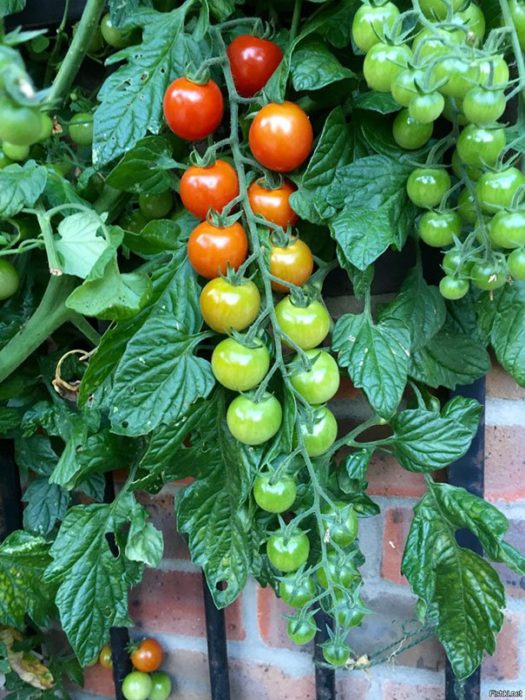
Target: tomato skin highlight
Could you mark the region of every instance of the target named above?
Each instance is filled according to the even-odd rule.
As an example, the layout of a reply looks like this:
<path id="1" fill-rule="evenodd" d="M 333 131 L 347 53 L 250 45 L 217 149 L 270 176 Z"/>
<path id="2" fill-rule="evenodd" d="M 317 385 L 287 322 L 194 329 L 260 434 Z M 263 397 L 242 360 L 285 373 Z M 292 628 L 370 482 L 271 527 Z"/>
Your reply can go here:
<path id="1" fill-rule="evenodd" d="M 275 534 L 270 537 L 267 543 L 267 555 L 272 565 L 277 569 L 285 573 L 290 573 L 297 570 L 307 561 L 310 549 L 310 544 L 307 535 L 303 532 L 298 532 L 291 535 L 286 539 L 282 534 Z"/>
<path id="2" fill-rule="evenodd" d="M 340 382 L 340 376 L 338 367 L 336 361 L 328 352 L 318 349 L 312 349 L 305 352 L 307 357 L 313 361 L 311 369 L 307 371 L 300 369 L 294 371 L 290 378 L 292 384 L 297 391 L 305 398 L 307 402 L 313 405 L 323 404 L 330 400 L 336 393 L 339 388 Z M 293 359 L 298 363 L 299 357 L 297 356 Z"/>
<path id="3" fill-rule="evenodd" d="M 299 106 L 291 102 L 286 101 L 281 104 L 271 103 L 264 106 L 256 115 L 250 127 L 249 134 L 249 143 L 251 151 L 256 160 L 268 169 L 280 172 L 288 172 L 296 169 L 304 162 L 312 150 L 313 140 L 313 130 L 308 116 Z"/>
<path id="4" fill-rule="evenodd" d="M 290 206 L 289 199 L 290 195 L 296 191 L 296 187 L 286 179 L 279 188 L 268 189 L 262 185 L 262 180 L 256 180 L 248 187 L 248 194 L 249 200 L 253 213 L 277 225 L 286 230 L 288 226 L 293 226 L 297 223 L 298 217 L 294 210 Z"/>
<path id="5" fill-rule="evenodd" d="M 244 34 L 237 37 L 227 46 L 227 53 L 236 90 L 243 97 L 252 97 L 264 87 L 283 59 L 283 53 L 280 47 L 273 42 L 253 35 Z"/>
<path id="6" fill-rule="evenodd" d="M 275 308 L 277 320 L 282 331 L 302 349 L 307 350 L 314 348 L 321 344 L 329 333 L 331 325 L 331 319 L 325 306 L 320 302 L 315 300 L 305 307 L 296 306 L 292 302 L 290 296 L 287 296 L 279 302 Z"/>
<path id="7" fill-rule="evenodd" d="M 212 79 L 204 84 L 197 84 L 183 77 L 175 80 L 168 86 L 163 99 L 163 107 L 165 119 L 171 131 L 181 138 L 190 141 L 199 141 L 204 139 L 215 131 L 221 122 L 224 114 L 224 102 L 222 94 L 216 83 Z"/>
<path id="8" fill-rule="evenodd" d="M 159 669 L 164 659 L 164 652 L 160 644 L 154 638 L 146 638 L 141 641 L 136 649 L 130 654 L 130 659 L 135 669 L 145 673 L 150 673 Z"/>
<path id="9" fill-rule="evenodd" d="M 0 258 L 0 301 L 6 300 L 15 294 L 19 287 L 20 281 L 18 271 L 9 261 L 4 258 Z"/>
<path id="10" fill-rule="evenodd" d="M 188 242 L 188 255 L 190 263 L 198 274 L 208 279 L 212 279 L 227 272 L 228 263 L 235 271 L 244 262 L 248 253 L 248 240 L 245 230 L 239 222 L 235 222 L 229 226 L 221 228 L 205 221 L 193 229 Z"/>
<path id="11" fill-rule="evenodd" d="M 270 365 L 270 355 L 266 346 L 262 344 L 254 348 L 241 345 L 238 341 L 232 338 L 227 338 L 220 342 L 213 350 L 211 361 L 212 370 L 216 378 L 222 385 L 231 390 L 242 392 L 250 390 L 259 384 L 267 373 Z"/>
<path id="12" fill-rule="evenodd" d="M 223 160 L 218 160 L 213 164 L 207 167 L 191 166 L 183 173 L 180 183 L 180 196 L 184 207 L 198 219 L 205 219 L 209 210 L 212 209 L 221 214 L 226 205 L 239 195 L 239 183 L 236 171 L 229 163 Z"/>
<path id="13" fill-rule="evenodd" d="M 333 413 L 328 408 L 323 406 L 316 411 L 313 427 L 310 431 L 306 425 L 302 425 L 300 430 L 305 448 L 310 457 L 317 457 L 325 453 L 333 444 L 337 436 L 337 422 Z"/>
<path id="14" fill-rule="evenodd" d="M 491 220 L 489 226 L 489 233 L 491 241 L 495 246 L 511 249 L 519 248 L 525 244 L 525 210 L 518 210 L 516 211 L 500 211 Z"/>
<path id="15" fill-rule="evenodd" d="M 269 270 L 271 274 L 282 280 L 298 286 L 304 285 L 308 280 L 312 273 L 314 265 L 314 261 L 312 253 L 308 245 L 299 239 L 296 239 L 285 247 L 272 246 L 270 252 L 270 265 Z M 272 279 L 271 284 L 273 290 L 283 293 L 287 293 L 290 288 L 273 280 Z"/>
<path id="16" fill-rule="evenodd" d="M 282 422 L 282 409 L 280 403 L 274 396 L 267 394 L 258 403 L 245 396 L 237 396 L 228 407 L 226 419 L 231 434 L 240 442 L 247 445 L 259 445 L 271 439 L 278 431 Z"/>
<path id="17" fill-rule="evenodd" d="M 241 331 L 248 327 L 258 315 L 260 307 L 260 293 L 253 281 L 247 281 L 239 285 L 234 285 L 220 277 L 209 281 L 200 294 L 200 306 L 203 317 L 208 326 L 219 333 L 228 333 L 234 330 Z"/>
<path id="18" fill-rule="evenodd" d="M 290 476 L 282 476 L 276 479 L 270 474 L 261 474 L 257 476 L 254 482 L 253 491 L 255 500 L 258 506 L 267 512 L 276 513 L 281 513 L 289 510 L 295 501 L 297 492 L 295 482 Z"/>

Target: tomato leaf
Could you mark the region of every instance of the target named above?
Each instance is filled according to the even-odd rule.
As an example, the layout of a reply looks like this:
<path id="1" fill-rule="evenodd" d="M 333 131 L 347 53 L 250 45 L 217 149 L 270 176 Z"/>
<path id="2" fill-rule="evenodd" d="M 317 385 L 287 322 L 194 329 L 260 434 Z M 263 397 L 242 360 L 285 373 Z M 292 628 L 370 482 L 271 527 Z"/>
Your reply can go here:
<path id="1" fill-rule="evenodd" d="M 26 4 L 26 0 L 0 0 L 0 16 L 5 17 L 11 14 L 21 12 L 25 8 Z"/>
<path id="2" fill-rule="evenodd" d="M 126 24 L 126 20 L 132 20 L 133 16 L 136 12 L 140 5 L 151 6 L 151 0 L 108 0 L 108 6 L 112 22 L 115 26 L 119 27 Z"/>
<path id="3" fill-rule="evenodd" d="M 158 194 L 164 192 L 173 186 L 173 179 L 169 172 L 164 168 L 159 167 L 159 161 L 162 156 L 169 157 L 171 154 L 167 140 L 159 136 L 150 136 L 139 140 L 133 148 L 128 150 L 116 166 L 112 169 L 107 178 L 107 184 L 119 190 L 134 193 L 145 193 Z"/>
<path id="4" fill-rule="evenodd" d="M 338 48 L 345 48 L 351 42 L 351 30 L 353 17 L 359 5 L 356 0 L 343 0 L 333 6 L 323 8 L 307 21 L 303 29 L 303 33 L 310 33 L 314 32 L 320 35 L 334 46 Z"/>
<path id="5" fill-rule="evenodd" d="M 38 535 L 45 536 L 53 530 L 57 522 L 61 521 L 65 514 L 69 504 L 69 494 L 59 486 L 49 482 L 48 478 L 38 478 L 31 482 L 24 493 L 23 500 L 26 504 L 23 515 L 24 528 Z"/>
<path id="6" fill-rule="evenodd" d="M 352 71 L 341 64 L 324 43 L 314 38 L 309 38 L 301 43 L 292 55 L 290 72 L 294 89 L 298 91 L 318 90 L 330 84 L 346 79 L 356 77 Z"/>
<path id="7" fill-rule="evenodd" d="M 387 114 L 399 111 L 400 110 L 400 106 L 389 93 L 380 93 L 373 91 L 366 91 L 368 92 L 356 93 L 353 97 L 353 103 L 354 108 L 378 112 L 381 114 Z"/>
<path id="8" fill-rule="evenodd" d="M 346 368 L 355 386 L 363 389 L 374 410 L 381 416 L 387 418 L 393 414 L 400 402 L 406 383 L 410 349 L 410 337 L 408 329 L 405 324 L 394 319 L 375 324 L 366 313 L 360 315 L 346 314 L 337 321 L 333 334 L 333 349 L 339 353 L 339 365 Z"/>
<path id="9" fill-rule="evenodd" d="M 110 245 L 101 231 L 102 222 L 96 213 L 87 211 L 73 214 L 64 218 L 58 225 L 58 232 L 59 238 L 55 240 L 55 246 L 61 258 L 64 273 L 86 279 L 101 256 Z"/>
<path id="10" fill-rule="evenodd" d="M 137 234 L 129 232 L 125 232 L 124 243 L 131 251 L 144 256 L 149 256 L 170 250 L 174 250 L 186 244 L 186 238 L 183 227 L 176 221 L 164 219 L 162 220 L 155 220 L 148 222 L 141 232 Z"/>
<path id="11" fill-rule="evenodd" d="M 10 165 L 0 170 L 0 217 L 7 218 L 14 216 L 25 207 L 33 206 L 43 192 L 46 185 L 47 173 L 45 167 L 39 166 L 33 160 L 29 160 L 22 166 L 15 164 Z"/>
<path id="12" fill-rule="evenodd" d="M 148 566 L 154 568 L 158 566 L 162 559 L 164 548 L 163 533 L 156 529 L 152 523 L 148 521 L 148 512 L 140 505 L 135 502 L 131 515 L 131 523 L 125 549 L 125 555 L 130 561 L 142 562 Z"/>

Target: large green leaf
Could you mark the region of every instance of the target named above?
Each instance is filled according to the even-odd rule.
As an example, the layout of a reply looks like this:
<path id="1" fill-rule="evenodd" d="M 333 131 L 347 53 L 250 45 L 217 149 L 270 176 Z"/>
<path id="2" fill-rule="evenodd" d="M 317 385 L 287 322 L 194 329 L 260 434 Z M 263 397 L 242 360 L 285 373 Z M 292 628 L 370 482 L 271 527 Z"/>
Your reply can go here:
<path id="1" fill-rule="evenodd" d="M 325 44 L 313 37 L 302 42 L 293 54 L 291 62 L 291 73 L 293 86 L 296 91 L 318 90 L 332 83 L 356 76 L 353 72 L 342 65 Z"/>
<path id="2" fill-rule="evenodd" d="M 342 0 L 342 1 L 321 9 L 318 13 L 317 11 L 312 18 L 306 22 L 302 32 L 309 33 L 315 33 L 320 35 L 334 46 L 338 48 L 346 48 L 351 40 L 351 34 L 352 20 L 355 13 L 359 6 L 358 0 Z"/>
<path id="3" fill-rule="evenodd" d="M 45 168 L 36 164 L 34 160 L 29 160 L 22 166 L 16 164 L 10 165 L 0 170 L 0 216 L 6 218 L 14 216 L 25 207 L 33 206 L 44 190 L 46 184 L 47 172 Z"/>
<path id="4" fill-rule="evenodd" d="M 127 151 L 121 160 L 109 174 L 107 180 L 107 184 L 119 190 L 134 193 L 145 193 L 157 194 L 167 191 L 172 185 L 172 177 L 166 167 L 162 167 L 163 161 L 169 162 L 171 154 L 167 140 L 159 136 L 149 136 L 139 141 L 132 149 Z"/>
<path id="5" fill-rule="evenodd" d="M 33 480 L 23 494 L 23 500 L 26 504 L 23 515 L 24 528 L 39 535 L 44 536 L 51 532 L 57 523 L 62 520 L 69 504 L 69 494 L 59 486 L 50 482 L 46 477 Z"/>
<path id="6" fill-rule="evenodd" d="M 16 13 L 21 12 L 25 8 L 26 4 L 26 0 L 0 0 L 0 16 L 3 17 Z"/>

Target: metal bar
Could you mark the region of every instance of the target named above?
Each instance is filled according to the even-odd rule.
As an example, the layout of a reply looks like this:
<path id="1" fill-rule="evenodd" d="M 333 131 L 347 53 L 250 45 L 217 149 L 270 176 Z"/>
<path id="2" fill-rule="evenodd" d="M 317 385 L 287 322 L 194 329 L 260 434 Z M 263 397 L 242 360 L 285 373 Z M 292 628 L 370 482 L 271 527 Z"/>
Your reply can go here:
<path id="1" fill-rule="evenodd" d="M 228 665 L 226 631 L 224 614 L 224 610 L 219 610 L 215 605 L 206 580 L 204 574 L 202 575 L 203 587 L 208 654 L 209 670 L 212 700 L 230 700 L 230 689 Z"/>
<path id="2" fill-rule="evenodd" d="M 329 615 L 321 609 L 315 614 L 315 619 L 318 629 L 315 638 L 314 660 L 315 664 L 316 700 L 334 700 L 336 696 L 335 685 L 335 671 L 319 664 L 324 663 L 321 645 L 329 639 L 328 629 L 332 629 L 332 621 Z"/>
<path id="3" fill-rule="evenodd" d="M 479 497 L 483 497 L 484 491 L 485 418 L 485 379 L 482 378 L 467 386 L 457 387 L 455 391 L 451 392 L 451 398 L 455 396 L 462 396 L 477 400 L 483 407 L 478 430 L 466 455 L 448 468 L 448 482 L 455 486 L 462 487 Z M 446 700 L 455 700 L 460 697 L 464 700 L 480 700 L 480 668 L 461 685 L 461 692 L 447 659 L 446 668 L 446 681 L 445 686 Z M 458 543 L 463 547 L 468 548 L 481 555 L 482 549 L 479 539 L 468 530 L 460 530 L 457 534 Z"/>

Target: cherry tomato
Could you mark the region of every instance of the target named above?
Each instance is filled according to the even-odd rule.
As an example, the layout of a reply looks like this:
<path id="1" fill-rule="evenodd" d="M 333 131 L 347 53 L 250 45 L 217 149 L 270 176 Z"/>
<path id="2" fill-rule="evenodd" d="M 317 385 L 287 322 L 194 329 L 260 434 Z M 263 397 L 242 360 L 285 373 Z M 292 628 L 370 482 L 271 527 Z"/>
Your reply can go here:
<path id="1" fill-rule="evenodd" d="M 19 287 L 19 275 L 17 269 L 9 261 L 4 258 L 0 258 L 0 300 L 5 300 L 14 295 L 17 291 Z"/>
<path id="2" fill-rule="evenodd" d="M 460 193 L 458 199 L 458 212 L 463 220 L 467 223 L 471 224 L 475 224 L 478 216 L 473 195 L 465 187 Z"/>
<path id="3" fill-rule="evenodd" d="M 386 2 L 381 5 L 375 5 L 363 4 L 357 11 L 354 17 L 352 25 L 352 37 L 357 47 L 362 51 L 367 52 L 376 44 L 384 41 L 384 37 L 385 29 L 391 30 L 400 14 L 396 5 L 391 2 Z"/>
<path id="4" fill-rule="evenodd" d="M 140 209 L 136 209 L 127 213 L 123 216 L 119 222 L 119 225 L 126 230 L 135 233 L 140 233 L 145 226 L 147 225 L 148 221 Z"/>
<path id="5" fill-rule="evenodd" d="M 290 377 L 292 384 L 297 391 L 305 398 L 307 402 L 313 405 L 323 404 L 330 400 L 336 393 L 340 384 L 340 376 L 338 366 L 335 360 L 328 352 L 318 349 L 312 349 L 305 352 L 308 359 L 312 361 L 311 369 L 307 370 L 301 369 L 300 360 L 299 356 L 294 357 L 294 362 L 297 367 L 293 372 Z"/>
<path id="6" fill-rule="evenodd" d="M 491 242 L 496 246 L 508 249 L 519 248 L 525 244 L 525 210 L 518 210 L 514 211 L 501 211 L 496 214 L 490 222 L 489 227 L 489 231 Z"/>
<path id="7" fill-rule="evenodd" d="M 267 393 L 260 402 L 256 402 L 245 396 L 239 396 L 234 399 L 227 410 L 227 422 L 229 430 L 235 438 L 244 444 L 251 445 L 259 445 L 271 439 L 278 431 L 282 422 L 282 409 L 278 399 Z"/>
<path id="8" fill-rule="evenodd" d="M 210 208 L 221 213 L 226 205 L 239 195 L 239 183 L 236 171 L 230 164 L 222 160 L 218 160 L 213 164 L 207 167 L 191 166 L 184 172 L 180 182 L 180 196 L 183 204 L 196 218 L 205 219 Z"/>
<path id="9" fill-rule="evenodd" d="M 464 43 L 465 39 L 465 35 L 463 31 L 457 30 L 450 30 L 439 27 L 433 27 L 421 30 L 415 37 L 412 44 L 412 49 L 415 55 L 417 54 L 421 63 L 434 63 L 438 57 L 446 57 L 450 52 L 449 45 L 454 44 L 459 45 Z"/>
<path id="10" fill-rule="evenodd" d="M 284 247 L 272 246 L 270 252 L 270 263 L 269 270 L 271 274 L 286 282 L 299 286 L 303 285 L 307 282 L 311 275 L 313 270 L 314 262 L 312 253 L 308 245 L 301 240 L 297 238 L 291 240 L 290 244 Z M 271 282 L 272 289 L 284 293 L 289 291 L 290 288 L 273 280 Z"/>
<path id="11" fill-rule="evenodd" d="M 245 230 L 239 222 L 223 227 L 217 227 L 205 220 L 192 230 L 188 243 L 188 256 L 191 264 L 198 274 L 208 279 L 212 279 L 227 272 L 228 265 L 237 270 L 247 257 L 248 249 L 248 241 Z"/>
<path id="12" fill-rule="evenodd" d="M 511 275 L 515 280 L 519 280 L 521 281 L 525 280 L 525 249 L 521 248 L 513 251 L 507 258 L 507 263 L 509 271 Z"/>
<path id="13" fill-rule="evenodd" d="M 41 127 L 38 142 L 46 141 L 49 137 L 50 138 L 53 132 L 53 121 L 49 115 L 45 113 L 41 113 Z"/>
<path id="14" fill-rule="evenodd" d="M 306 644 L 313 640 L 317 631 L 317 626 L 314 618 L 312 614 L 307 614 L 309 615 L 289 619 L 287 625 L 287 633 L 290 639 L 296 644 L 301 645 Z"/>
<path id="15" fill-rule="evenodd" d="M 434 19 L 443 20 L 447 18 L 449 7 L 450 6 L 453 12 L 459 11 L 464 4 L 463 0 L 448 0 L 447 2 L 444 0 L 420 0 L 420 7 L 427 18 Z"/>
<path id="16" fill-rule="evenodd" d="M 240 284 L 235 285 L 222 278 L 216 278 L 207 283 L 200 295 L 200 305 L 202 316 L 209 327 L 219 333 L 228 333 L 233 330 L 242 331 L 252 323 L 258 315 L 260 307 L 260 294 L 255 283 L 247 280 Z"/>
<path id="17" fill-rule="evenodd" d="M 111 647 L 107 644 L 101 648 L 98 659 L 99 663 L 103 668 L 110 669 L 113 667 L 112 654 Z"/>
<path id="18" fill-rule="evenodd" d="M 329 664 L 335 667 L 339 667 L 344 666 L 347 660 L 349 659 L 351 651 L 350 647 L 345 642 L 335 639 L 331 639 L 322 645 L 324 659 Z"/>
<path id="19" fill-rule="evenodd" d="M 410 117 L 408 109 L 403 109 L 396 115 L 393 125 L 393 137 L 397 144 L 403 148 L 409 150 L 414 150 L 420 148 L 429 140 L 432 135 L 433 129 L 433 123 L 421 124 Z"/>
<path id="20" fill-rule="evenodd" d="M 27 159 L 30 151 L 30 147 L 26 145 L 18 145 L 10 143 L 11 142 L 3 141 L 2 148 L 5 155 L 7 157 L 13 161 L 19 162 Z"/>
<path id="21" fill-rule="evenodd" d="M 504 128 L 496 128 L 490 129 L 471 124 L 463 129 L 457 141 L 457 150 L 460 158 L 467 165 L 478 167 L 495 165 L 506 144 L 506 137 Z"/>
<path id="22" fill-rule="evenodd" d="M 148 700 L 149 695 L 153 687 L 153 683 L 149 675 L 146 673 L 138 671 L 134 671 L 126 675 L 122 684 L 122 693 L 127 700 Z"/>
<path id="23" fill-rule="evenodd" d="M 268 512 L 275 513 L 281 513 L 290 509 L 296 498 L 296 485 L 295 480 L 288 476 L 282 476 L 276 479 L 271 473 L 258 475 L 255 480 L 253 489 L 255 501 L 260 508 Z"/>
<path id="24" fill-rule="evenodd" d="M 297 570 L 307 561 L 310 548 L 310 544 L 307 536 L 304 532 L 298 531 L 293 534 L 286 536 L 282 534 L 273 534 L 269 539 L 267 543 L 267 555 L 272 565 L 277 569 L 285 573 L 289 573 Z"/>
<path id="25" fill-rule="evenodd" d="M 224 102 L 222 94 L 216 83 L 212 80 L 200 85 L 183 77 L 175 80 L 168 87 L 165 93 L 163 103 L 164 116 L 169 127 L 177 136 L 189 141 L 199 141 L 204 139 L 215 131 L 221 122 L 224 114 Z"/>
<path id="26" fill-rule="evenodd" d="M 161 665 L 164 657 L 164 653 L 160 644 L 154 638 L 144 638 L 130 655 L 130 659 L 135 669 L 142 672 L 149 673 L 157 670 Z"/>
<path id="27" fill-rule="evenodd" d="M 130 45 L 134 42 L 134 34 L 133 30 L 122 30 L 116 27 L 112 22 L 108 12 L 101 20 L 100 30 L 103 38 L 109 46 L 119 49 L 124 48 Z"/>
<path id="28" fill-rule="evenodd" d="M 437 212 L 431 211 L 425 213 L 420 219 L 418 227 L 418 232 L 421 239 L 429 246 L 440 248 L 450 245 L 454 242 L 454 237 L 460 237 L 462 225 L 461 218 L 457 212 Z"/>
<path id="29" fill-rule="evenodd" d="M 363 66 L 364 76 L 369 87 L 373 90 L 380 92 L 390 92 L 394 80 L 398 74 L 402 72 L 412 57 L 412 52 L 409 47 L 403 44 L 399 45 L 391 45 L 381 42 L 374 45 L 366 54 Z"/>
<path id="30" fill-rule="evenodd" d="M 169 213 L 173 205 L 173 197 L 171 191 L 167 191 L 160 194 L 154 194 L 144 193 L 140 194 L 138 200 L 140 211 L 147 220 L 160 219 L 166 217 Z"/>
<path id="31" fill-rule="evenodd" d="M 475 124 L 484 126 L 496 121 L 501 117 L 505 110 L 506 106 L 506 98 L 503 90 L 489 90 L 480 86 L 474 86 L 466 93 L 462 106 L 466 119 L 470 122 Z"/>
<path id="32" fill-rule="evenodd" d="M 231 390 L 241 392 L 247 391 L 258 385 L 267 373 L 270 365 L 270 355 L 266 346 L 260 343 L 253 347 L 249 347 L 232 338 L 228 338 L 221 341 L 213 350 L 211 361 L 212 370 L 216 378 L 222 385 Z"/>
<path id="33" fill-rule="evenodd" d="M 269 103 L 260 110 L 255 117 L 250 127 L 249 134 L 249 143 L 252 153 L 257 161 L 267 168 L 279 172 L 289 172 L 299 167 L 306 159 L 311 151 L 313 143 L 313 130 L 308 116 L 299 106 L 291 102 L 286 101 L 280 104 L 276 103 Z"/>
<path id="34" fill-rule="evenodd" d="M 484 262 L 474 263 L 471 270 L 471 277 L 474 284 L 480 289 L 488 291 L 502 287 L 506 282 L 506 271 L 501 264 L 486 261 Z"/>
<path id="35" fill-rule="evenodd" d="M 5 155 L 5 154 L 2 149 L 0 152 L 0 169 L 2 169 L 13 163 L 13 161 Z"/>
<path id="36" fill-rule="evenodd" d="M 168 700 L 172 691 L 172 684 L 170 676 L 166 673 L 161 671 L 151 674 L 152 688 L 148 697 L 148 700 Z"/>
<path id="37" fill-rule="evenodd" d="M 445 102 L 444 97 L 438 92 L 424 94 L 414 96 L 411 100 L 408 107 L 409 115 L 415 121 L 422 124 L 428 124 L 434 122 L 441 114 L 444 108 Z"/>
<path id="38" fill-rule="evenodd" d="M 438 206 L 444 196 L 451 186 L 451 181 L 447 171 L 441 168 L 436 168 L 429 167 L 425 168 L 416 168 L 410 175 L 407 182 L 407 192 L 410 199 L 413 203 L 422 208 L 430 208 Z"/>
<path id="39" fill-rule="evenodd" d="M 248 189 L 248 195 L 251 208 L 254 214 L 262 217 L 268 221 L 276 224 L 286 230 L 288 226 L 294 226 L 298 219 L 297 215 L 291 207 L 289 201 L 289 197 L 296 189 L 294 185 L 287 180 L 284 180 L 281 186 L 274 188 L 267 188 L 264 184 L 264 180 L 260 179 L 253 182 Z"/>
<path id="40" fill-rule="evenodd" d="M 81 112 L 72 116 L 70 120 L 68 130 L 70 137 L 73 141 L 75 143 L 82 146 L 88 146 L 92 144 L 93 138 L 93 114 Z"/>
<path id="41" fill-rule="evenodd" d="M 339 625 L 347 629 L 360 625 L 363 620 L 365 615 L 364 611 L 354 607 L 349 607 L 346 603 L 341 603 L 334 608 L 332 612 L 334 618 Z"/>
<path id="42" fill-rule="evenodd" d="M 497 86 L 504 88 L 506 87 L 509 80 L 509 67 L 502 55 L 497 55 L 486 60 L 482 60 L 477 67 L 479 72 L 478 79 L 479 84 L 484 87 Z"/>
<path id="43" fill-rule="evenodd" d="M 444 256 L 442 262 L 442 267 L 446 275 L 452 276 L 463 273 L 467 274 L 470 273 L 471 263 L 465 260 L 460 250 L 454 250 L 454 249 L 447 252 Z"/>
<path id="44" fill-rule="evenodd" d="M 460 299 L 466 295 L 469 289 L 469 282 L 466 280 L 453 277 L 446 275 L 440 280 L 439 287 L 440 293 L 445 299 L 452 300 L 456 300 Z"/>
<path id="45" fill-rule="evenodd" d="M 316 410 L 313 426 L 310 430 L 307 425 L 303 424 L 300 428 L 303 442 L 307 452 L 310 457 L 317 457 L 325 453 L 333 444 L 337 436 L 337 422 L 334 415 L 328 408 L 323 406 Z"/>
<path id="46" fill-rule="evenodd" d="M 346 589 L 350 588 L 356 584 L 360 579 L 360 575 L 353 562 L 349 559 L 333 551 L 328 552 L 328 574 L 325 566 L 321 566 L 317 571 L 317 577 L 320 584 L 323 588 L 328 588 L 330 584 L 342 587 Z"/>
<path id="47" fill-rule="evenodd" d="M 509 0 L 509 6 L 514 25 L 517 33 L 521 49 L 525 52 L 525 4 L 520 0 Z"/>
<path id="48" fill-rule="evenodd" d="M 442 94 L 458 99 L 463 99 L 467 92 L 476 84 L 479 71 L 478 67 L 473 63 L 451 56 L 445 56 L 433 67 L 431 75 L 434 82 L 439 82 L 446 81 L 439 89 Z"/>
<path id="49" fill-rule="evenodd" d="M 40 112 L 32 108 L 23 106 L 17 106 L 5 97 L 0 100 L 0 139 L 11 144 L 19 146 L 28 146 L 37 141 L 41 130 L 41 117 Z"/>
<path id="50" fill-rule="evenodd" d="M 295 608 L 302 607 L 312 600 L 315 594 L 315 584 L 313 580 L 310 576 L 302 576 L 298 577 L 294 574 L 284 577 L 279 583 L 279 597 L 288 605 Z"/>
<path id="51" fill-rule="evenodd" d="M 351 504 L 348 504 L 341 501 L 334 501 L 335 510 L 328 503 L 322 508 L 324 526 L 329 532 L 330 541 L 342 547 L 346 547 L 353 543 L 357 536 L 358 532 L 358 518 L 356 513 Z"/>
<path id="52" fill-rule="evenodd" d="M 480 178 L 484 171 L 484 169 L 465 165 L 460 159 L 456 149 L 455 149 L 452 156 L 452 169 L 455 175 L 460 179 L 463 177 L 463 173 L 465 172 L 470 180 L 476 181 Z"/>
<path id="53" fill-rule="evenodd" d="M 416 80 L 421 79 L 422 75 L 421 71 L 406 69 L 397 74 L 391 85 L 391 91 L 394 98 L 401 106 L 408 107 L 411 101 L 418 93 L 416 84 Z"/>
<path id="54" fill-rule="evenodd" d="M 253 35 L 244 34 L 237 37 L 228 45 L 227 52 L 233 78 L 237 92 L 244 97 L 252 97 L 264 87 L 280 63 L 283 57 L 283 53 L 279 46 L 273 42 Z"/>
<path id="55" fill-rule="evenodd" d="M 326 308 L 321 302 L 314 300 L 305 307 L 293 305 L 291 298 L 287 296 L 279 302 L 275 308 L 276 317 L 280 328 L 296 345 L 305 350 L 311 349 L 318 346 L 326 337 L 330 330 L 331 320 Z"/>
<path id="56" fill-rule="evenodd" d="M 494 213 L 505 207 L 510 207 L 519 188 L 525 186 L 525 176 L 515 167 L 510 167 L 496 172 L 487 172 L 482 175 L 476 185 L 476 191 L 477 197 L 483 211 L 490 213 Z"/>
<path id="57" fill-rule="evenodd" d="M 479 44 L 483 39 L 485 34 L 486 24 L 485 16 L 479 6 L 472 1 L 466 8 L 455 15 L 458 18 L 467 26 L 470 35 L 474 37 L 474 42 L 470 41 L 471 37 L 467 36 L 468 43 Z"/>

